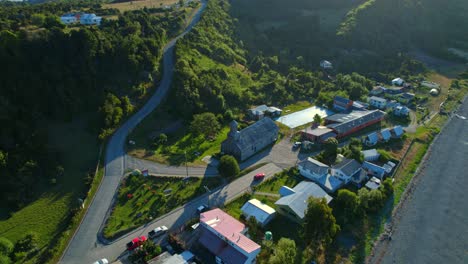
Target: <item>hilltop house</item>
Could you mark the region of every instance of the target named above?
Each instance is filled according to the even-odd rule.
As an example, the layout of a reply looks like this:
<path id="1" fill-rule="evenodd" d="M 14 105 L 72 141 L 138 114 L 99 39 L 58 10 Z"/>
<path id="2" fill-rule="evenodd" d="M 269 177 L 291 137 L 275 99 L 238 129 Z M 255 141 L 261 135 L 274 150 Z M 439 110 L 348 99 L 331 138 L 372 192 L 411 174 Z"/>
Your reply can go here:
<path id="1" fill-rule="evenodd" d="M 199 242 L 216 256 L 216 263 L 248 264 L 255 263 L 256 258 L 262 247 L 244 235 L 245 229 L 245 225 L 218 208 L 211 210 L 200 214 L 200 228 L 201 226 Z"/>
<path id="2" fill-rule="evenodd" d="M 275 142 L 278 136 L 279 128 L 271 118 L 266 117 L 238 132 L 238 124 L 235 120 L 230 123 L 230 131 L 226 140 L 222 142 L 221 147 L 222 152 L 233 156 L 240 161 L 243 161 L 250 157 L 269 145 Z"/>
<path id="3" fill-rule="evenodd" d="M 101 23 L 102 17 L 96 16 L 95 14 L 81 13 L 67 13 L 60 17 L 61 22 L 66 25 L 75 24 L 75 23 L 79 23 L 83 25 L 100 25 Z"/>
<path id="4" fill-rule="evenodd" d="M 333 67 L 332 63 L 326 60 L 322 60 L 321 62 L 320 60 L 320 67 L 324 69 L 332 69 Z"/>
<path id="5" fill-rule="evenodd" d="M 302 223 L 307 209 L 308 204 L 308 200 L 310 197 L 321 198 L 325 198 L 328 204 L 333 198 L 326 193 L 322 188 L 315 183 L 306 181 L 302 181 L 293 188 L 284 188 L 284 185 L 280 190 L 280 195 L 282 192 L 286 196 L 282 196 L 275 204 L 277 207 L 279 213 L 299 223 Z"/>

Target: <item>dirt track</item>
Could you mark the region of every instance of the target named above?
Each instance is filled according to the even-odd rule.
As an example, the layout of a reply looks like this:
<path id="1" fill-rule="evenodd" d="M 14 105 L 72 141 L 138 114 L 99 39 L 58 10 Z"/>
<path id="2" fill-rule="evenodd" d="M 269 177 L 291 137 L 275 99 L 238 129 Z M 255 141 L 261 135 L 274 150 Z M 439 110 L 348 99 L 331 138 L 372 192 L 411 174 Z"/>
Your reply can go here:
<path id="1" fill-rule="evenodd" d="M 411 184 L 407 201 L 397 212 L 393 219 L 393 230 L 392 240 L 379 243 L 374 251 L 374 256 L 370 259 L 369 263 L 449 263 L 453 264 L 462 263 L 468 263 L 468 124 L 468 120 L 453 117 L 432 146 L 432 150 L 417 179 Z M 468 101 L 466 100 L 457 113 L 468 118 Z"/>

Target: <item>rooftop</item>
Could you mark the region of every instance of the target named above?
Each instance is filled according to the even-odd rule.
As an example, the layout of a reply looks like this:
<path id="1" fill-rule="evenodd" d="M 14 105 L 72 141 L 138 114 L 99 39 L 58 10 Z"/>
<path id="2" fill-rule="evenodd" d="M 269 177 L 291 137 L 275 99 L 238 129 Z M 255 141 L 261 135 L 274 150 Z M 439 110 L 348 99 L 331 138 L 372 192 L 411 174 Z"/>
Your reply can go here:
<path id="1" fill-rule="evenodd" d="M 361 169 L 361 164 L 355 160 L 354 159 L 350 159 L 344 158 L 341 162 L 332 166 L 333 169 L 338 169 L 342 171 L 344 173 L 349 176 L 352 176 L 360 167 Z"/>
<path id="2" fill-rule="evenodd" d="M 321 127 L 315 128 L 308 127 L 303 130 L 304 133 L 318 137 L 322 136 L 323 135 L 328 133 L 333 132 L 333 130 L 329 128 L 325 127 Z"/>
<path id="3" fill-rule="evenodd" d="M 298 165 L 299 165 L 305 169 L 306 169 L 313 173 L 320 175 L 327 174 L 329 169 L 329 166 L 318 161 L 310 157 L 308 157 L 308 158 L 298 163 Z"/>
<path id="4" fill-rule="evenodd" d="M 386 113 L 382 111 L 378 110 L 373 110 L 369 111 L 353 111 L 348 114 L 337 114 L 324 118 L 330 122 L 334 122 L 334 124 L 327 125 L 327 127 L 331 128 L 341 134 L 349 131 L 354 128 L 370 122 L 378 120 L 382 118 Z"/>
<path id="5" fill-rule="evenodd" d="M 223 211 L 216 207 L 215 209 L 205 212 L 200 215 L 200 221 L 208 225 L 219 233 L 232 243 L 236 245 L 240 248 L 249 253 L 260 248 L 260 246 L 253 241 L 248 238 L 241 233 L 245 229 L 245 225 Z"/>
<path id="6" fill-rule="evenodd" d="M 376 101 L 384 103 L 388 101 L 384 98 L 379 97 L 375 96 L 371 96 L 370 98 L 369 96 L 369 101 Z"/>
<path id="7" fill-rule="evenodd" d="M 306 181 L 302 181 L 293 188 L 295 193 L 285 196 L 279 199 L 275 204 L 280 205 L 285 205 L 290 207 L 294 211 L 296 215 L 302 219 L 305 215 L 305 212 L 307 208 L 308 202 L 309 197 L 321 198 L 325 198 L 328 204 L 333 198 L 326 193 L 320 186 L 315 183 Z"/>
<path id="8" fill-rule="evenodd" d="M 242 206 L 241 211 L 245 214 L 249 216 L 254 216 L 258 222 L 259 222 L 263 223 L 268 217 L 276 212 L 274 209 L 256 199 L 252 199 L 248 201 Z"/>

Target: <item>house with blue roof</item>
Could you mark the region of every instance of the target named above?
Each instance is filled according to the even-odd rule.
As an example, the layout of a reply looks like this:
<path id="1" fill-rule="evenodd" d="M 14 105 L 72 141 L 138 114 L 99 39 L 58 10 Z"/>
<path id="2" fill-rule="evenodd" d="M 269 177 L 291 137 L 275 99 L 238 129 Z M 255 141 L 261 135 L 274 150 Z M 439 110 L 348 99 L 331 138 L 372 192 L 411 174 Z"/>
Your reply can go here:
<path id="1" fill-rule="evenodd" d="M 367 146 L 372 146 L 378 143 L 379 138 L 377 132 L 373 132 L 369 134 L 365 137 L 364 142 Z"/>
<path id="2" fill-rule="evenodd" d="M 392 137 L 396 138 L 400 138 L 404 133 L 404 132 L 403 128 L 399 125 L 397 126 L 396 126 L 391 129 Z"/>
<path id="3" fill-rule="evenodd" d="M 324 198 L 328 204 L 334 199 L 324 191 L 320 186 L 315 183 L 307 181 L 303 181 L 298 184 L 292 189 L 294 192 L 281 197 L 275 204 L 279 213 L 298 223 L 302 223 L 304 219 L 308 204 L 308 200 L 312 197 L 317 198 Z"/>
<path id="4" fill-rule="evenodd" d="M 335 96 L 334 99 L 333 103 L 333 107 L 336 111 L 343 112 L 349 111 L 352 109 L 353 105 L 353 101 L 347 98 L 346 98 L 339 96 Z"/>
<path id="5" fill-rule="evenodd" d="M 380 131 L 380 134 L 382 141 L 387 142 L 391 139 L 391 133 L 389 128 L 385 128 Z"/>

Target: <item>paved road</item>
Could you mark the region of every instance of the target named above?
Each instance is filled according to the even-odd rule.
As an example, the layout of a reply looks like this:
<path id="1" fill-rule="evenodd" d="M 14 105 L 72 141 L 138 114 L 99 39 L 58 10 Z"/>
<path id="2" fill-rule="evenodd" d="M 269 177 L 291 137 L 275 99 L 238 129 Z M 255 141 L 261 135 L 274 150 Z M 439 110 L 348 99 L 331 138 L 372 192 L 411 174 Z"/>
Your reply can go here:
<path id="1" fill-rule="evenodd" d="M 105 161 L 105 174 L 100 187 L 79 228 L 76 234 L 72 239 L 59 263 L 78 263 L 76 264 L 91 263 L 102 256 L 96 247 L 99 246 L 97 235 L 110 207 L 112 200 L 123 174 L 125 166 L 125 158 L 124 145 L 126 138 L 130 131 L 158 106 L 169 90 L 174 70 L 174 47 L 177 40 L 188 32 L 198 21 L 206 5 L 204 0 L 200 9 L 193 19 L 191 23 L 183 33 L 176 38 L 172 40 L 164 47 L 163 60 L 163 77 L 160 84 L 155 93 L 141 109 L 124 123 L 114 134 L 109 141 L 107 145 Z"/>
<path id="2" fill-rule="evenodd" d="M 384 244 L 376 251 L 378 257 L 384 254 L 383 258 L 377 258 L 374 263 L 449 263 L 453 264 L 462 263 L 468 263 L 468 129 L 468 120 L 453 117 L 434 144 L 429 158 L 425 164 L 409 198 L 395 217 L 395 223 L 392 241 Z M 460 115 L 468 117 L 468 101 L 465 100 L 459 111 Z"/>

